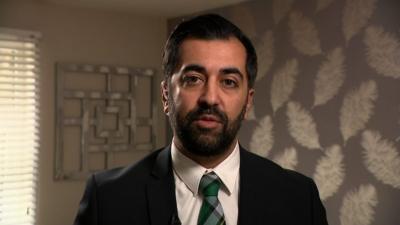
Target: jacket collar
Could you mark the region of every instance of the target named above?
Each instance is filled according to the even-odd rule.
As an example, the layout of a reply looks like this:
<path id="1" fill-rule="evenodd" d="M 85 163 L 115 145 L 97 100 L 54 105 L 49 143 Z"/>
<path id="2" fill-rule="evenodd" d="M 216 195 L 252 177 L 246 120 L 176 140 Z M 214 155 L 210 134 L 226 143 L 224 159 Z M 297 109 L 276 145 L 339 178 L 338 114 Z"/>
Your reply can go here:
<path id="1" fill-rule="evenodd" d="M 159 153 L 157 157 L 152 171 L 152 175 L 147 184 L 146 191 L 148 201 L 149 213 L 150 220 L 152 225 L 157 225 L 166 224 L 165 220 L 172 224 L 177 224 L 177 211 L 174 180 L 172 168 L 172 164 L 170 150 L 170 146 L 168 146 Z"/>
<path id="2" fill-rule="evenodd" d="M 252 224 L 253 219 L 253 215 L 258 212 L 255 203 L 256 197 L 255 192 L 256 178 L 254 173 L 252 173 L 249 167 L 253 167 L 249 161 L 248 157 L 248 153 L 245 149 L 240 146 L 240 162 L 241 162 L 239 174 L 240 178 L 239 197 L 239 207 L 238 223 L 239 225 Z"/>
<path id="3" fill-rule="evenodd" d="M 280 176 L 277 173 L 276 167 L 274 168 L 273 164 L 269 163 L 240 146 L 241 163 L 240 168 L 240 181 L 239 206 L 238 225 L 256 224 L 265 224 L 265 220 L 272 221 L 279 221 L 279 216 L 277 212 L 281 212 L 284 211 L 282 195 L 277 193 L 282 193 L 281 186 Z"/>

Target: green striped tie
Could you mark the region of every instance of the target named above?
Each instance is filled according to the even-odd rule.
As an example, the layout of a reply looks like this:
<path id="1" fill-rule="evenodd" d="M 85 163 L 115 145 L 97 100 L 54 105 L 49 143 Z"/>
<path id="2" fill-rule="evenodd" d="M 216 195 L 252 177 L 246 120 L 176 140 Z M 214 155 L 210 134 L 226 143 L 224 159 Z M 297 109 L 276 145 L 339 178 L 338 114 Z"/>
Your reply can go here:
<path id="1" fill-rule="evenodd" d="M 198 225 L 225 225 L 224 215 L 222 207 L 218 199 L 218 193 L 221 183 L 219 177 L 213 172 L 203 175 L 201 180 L 199 189 L 203 196 L 204 197 L 202 206 L 201 207 L 198 220 Z"/>

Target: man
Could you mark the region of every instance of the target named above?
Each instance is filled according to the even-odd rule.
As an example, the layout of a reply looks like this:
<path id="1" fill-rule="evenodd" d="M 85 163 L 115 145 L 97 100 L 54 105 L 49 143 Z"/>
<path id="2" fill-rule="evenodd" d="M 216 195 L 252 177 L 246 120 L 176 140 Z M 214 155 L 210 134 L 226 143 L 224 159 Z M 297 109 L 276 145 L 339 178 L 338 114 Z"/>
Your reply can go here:
<path id="1" fill-rule="evenodd" d="M 242 121 L 246 116 L 252 104 L 254 93 L 253 87 L 257 70 L 257 61 L 255 51 L 250 41 L 237 27 L 218 15 L 211 14 L 199 16 L 178 25 L 169 38 L 165 47 L 163 63 L 165 78 L 161 85 L 162 99 L 164 112 L 168 115 L 174 135 L 170 146 L 154 152 L 141 161 L 129 167 L 98 173 L 90 178 L 74 225 L 107 225 L 142 224 L 163 225 L 172 224 L 195 225 L 199 224 L 255 225 L 259 224 L 286 225 L 302 224 L 309 225 L 327 225 L 325 210 L 320 200 L 316 186 L 312 180 L 295 172 L 283 169 L 269 160 L 257 156 L 242 148 L 238 142 L 237 135 Z"/>

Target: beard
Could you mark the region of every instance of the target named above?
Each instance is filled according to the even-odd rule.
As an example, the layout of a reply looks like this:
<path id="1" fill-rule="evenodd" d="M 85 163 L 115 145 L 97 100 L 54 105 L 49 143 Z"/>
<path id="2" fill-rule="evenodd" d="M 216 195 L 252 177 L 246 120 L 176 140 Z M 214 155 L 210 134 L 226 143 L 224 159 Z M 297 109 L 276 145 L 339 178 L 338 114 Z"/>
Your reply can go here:
<path id="1" fill-rule="evenodd" d="M 174 131 L 174 133 L 188 152 L 201 156 L 214 156 L 219 155 L 227 151 L 234 141 L 239 130 L 246 111 L 246 105 L 245 103 L 239 115 L 230 122 L 227 115 L 215 106 L 207 105 L 206 104 L 200 105 L 196 108 L 190 111 L 185 115 L 181 115 L 176 111 L 176 107 L 172 99 L 168 99 L 171 108 L 169 117 L 171 125 Z M 219 121 L 222 125 L 221 129 L 202 128 L 195 125 L 196 120 L 205 115 L 217 117 Z"/>

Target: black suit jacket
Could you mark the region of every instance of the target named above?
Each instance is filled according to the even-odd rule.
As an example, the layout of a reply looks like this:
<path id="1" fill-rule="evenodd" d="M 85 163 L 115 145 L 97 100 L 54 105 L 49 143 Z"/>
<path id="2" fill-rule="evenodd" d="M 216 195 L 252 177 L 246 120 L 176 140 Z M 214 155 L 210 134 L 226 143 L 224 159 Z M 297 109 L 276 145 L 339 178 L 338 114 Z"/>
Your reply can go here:
<path id="1" fill-rule="evenodd" d="M 130 167 L 115 169 L 95 174 L 90 177 L 75 220 L 75 225 L 160 225 L 179 224 L 176 205 L 174 181 L 170 151 L 170 146 L 152 153 L 144 159 Z M 241 148 L 240 153 L 240 185 L 238 225 L 255 225 L 259 224 L 278 225 L 327 225 L 325 210 L 320 200 L 315 183 L 310 179 L 296 172 L 283 169 L 274 163 L 264 158 L 260 157 Z"/>

